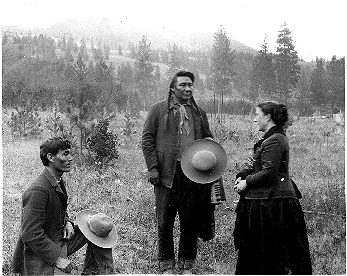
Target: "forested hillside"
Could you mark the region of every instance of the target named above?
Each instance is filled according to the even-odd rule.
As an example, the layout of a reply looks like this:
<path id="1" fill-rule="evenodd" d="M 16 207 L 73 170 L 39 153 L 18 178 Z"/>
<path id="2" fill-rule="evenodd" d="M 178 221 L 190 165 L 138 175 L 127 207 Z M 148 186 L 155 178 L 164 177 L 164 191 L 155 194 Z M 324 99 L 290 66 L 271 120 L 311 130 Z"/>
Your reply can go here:
<path id="1" fill-rule="evenodd" d="M 209 112 L 243 114 L 251 112 L 251 105 L 260 100 L 271 99 L 286 103 L 298 115 L 311 115 L 315 112 L 330 114 L 344 108 L 344 71 L 345 57 L 337 59 L 334 55 L 330 61 L 317 57 L 316 63 L 308 63 L 299 59 L 290 32 L 285 22 L 281 27 L 278 37 L 276 53 L 270 53 L 266 37 L 257 54 L 250 48 L 229 38 L 222 26 L 210 39 L 211 47 L 206 37 L 193 49 L 191 44 L 199 37 L 183 40 L 179 37 L 168 40 L 160 36 L 121 33 L 121 28 L 112 28 L 107 20 L 88 25 L 84 22 L 67 21 L 44 30 L 13 32 L 8 30 L 21 30 L 3 26 L 2 38 L 3 78 L 2 88 L 3 94 L 3 108 L 23 108 L 27 106 L 44 109 L 52 107 L 55 100 L 63 110 L 69 109 L 88 110 L 89 115 L 118 110 L 145 110 L 156 101 L 166 97 L 170 79 L 177 69 L 191 70 L 196 76 L 196 91 L 195 96 Z M 161 46 L 165 41 L 166 47 Z"/>

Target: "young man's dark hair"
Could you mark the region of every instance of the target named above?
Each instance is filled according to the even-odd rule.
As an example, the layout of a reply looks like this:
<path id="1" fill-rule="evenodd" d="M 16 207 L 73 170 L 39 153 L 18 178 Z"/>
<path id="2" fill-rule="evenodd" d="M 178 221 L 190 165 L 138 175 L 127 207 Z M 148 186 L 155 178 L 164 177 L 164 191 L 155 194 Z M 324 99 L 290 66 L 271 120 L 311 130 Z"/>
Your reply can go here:
<path id="1" fill-rule="evenodd" d="M 43 164 L 43 165 L 47 167 L 49 165 L 49 161 L 46 154 L 50 153 L 53 155 L 57 154 L 60 150 L 71 149 L 72 145 L 72 143 L 67 139 L 60 137 L 55 137 L 50 139 L 49 139 L 43 143 L 40 147 L 40 157 Z"/>

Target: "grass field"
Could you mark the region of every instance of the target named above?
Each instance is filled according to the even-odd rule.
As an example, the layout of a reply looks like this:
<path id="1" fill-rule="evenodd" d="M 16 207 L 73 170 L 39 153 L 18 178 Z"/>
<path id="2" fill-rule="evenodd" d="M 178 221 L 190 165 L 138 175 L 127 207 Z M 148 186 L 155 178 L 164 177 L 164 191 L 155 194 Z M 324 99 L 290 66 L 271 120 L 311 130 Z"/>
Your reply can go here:
<path id="1" fill-rule="evenodd" d="M 69 213 L 73 219 L 81 209 L 91 208 L 107 214 L 112 217 L 117 225 L 118 243 L 113 249 L 115 263 L 121 274 L 153 274 L 157 272 L 156 253 L 156 229 L 153 187 L 146 181 L 146 169 L 140 146 L 140 137 L 144 116 L 136 124 L 136 132 L 131 139 L 124 137 L 119 133 L 122 121 L 121 116 L 111 124 L 113 132 L 118 132 L 121 140 L 120 156 L 114 166 L 100 170 L 92 169 L 84 165 L 80 166 L 75 165 L 70 173 L 65 176 L 68 184 L 69 202 Z M 346 274 L 345 167 L 345 140 L 344 132 L 338 133 L 332 119 L 312 122 L 302 119 L 294 122 L 287 132 L 291 148 L 290 159 L 291 175 L 299 187 L 303 195 L 302 204 L 305 214 L 308 229 L 310 246 L 314 274 Z M 199 240 L 197 264 L 194 272 L 198 274 L 234 274 L 237 255 L 234 249 L 232 235 L 235 217 L 235 202 L 239 198 L 231 189 L 236 173 L 243 162 L 250 154 L 250 150 L 256 137 L 252 131 L 251 119 L 247 117 L 229 116 L 226 124 L 228 129 L 221 129 L 211 124 L 216 133 L 216 139 L 221 141 L 228 154 L 228 168 L 224 176 L 227 201 L 217 207 L 215 214 L 216 218 L 216 238 L 206 243 Z M 41 137 L 21 140 L 12 138 L 3 123 L 3 254 L 2 273 L 9 276 L 11 267 L 11 260 L 20 225 L 20 217 L 21 195 L 27 186 L 43 169 L 38 152 L 39 146 L 46 137 Z M 81 273 L 85 248 L 70 258 L 75 265 L 74 273 Z M 174 234 L 176 246 L 178 243 L 178 221 Z"/>

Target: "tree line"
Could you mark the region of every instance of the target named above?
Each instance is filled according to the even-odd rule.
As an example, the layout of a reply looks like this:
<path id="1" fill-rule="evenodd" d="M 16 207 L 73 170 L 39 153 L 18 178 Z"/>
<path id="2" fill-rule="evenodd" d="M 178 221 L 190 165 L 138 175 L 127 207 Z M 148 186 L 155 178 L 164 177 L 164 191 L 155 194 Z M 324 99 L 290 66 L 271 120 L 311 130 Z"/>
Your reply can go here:
<path id="1" fill-rule="evenodd" d="M 163 99 L 167 96 L 169 82 L 173 74 L 180 69 L 192 70 L 196 77 L 195 84 L 199 101 L 204 101 L 208 109 L 220 114 L 224 112 L 238 113 L 249 108 L 222 109 L 228 101 L 240 103 L 242 100 L 242 106 L 250 106 L 258 101 L 268 99 L 281 101 L 297 111 L 298 115 L 310 115 L 316 110 L 322 110 L 331 113 L 344 108 L 344 57 L 337 59 L 334 55 L 329 62 L 317 57 L 316 64 L 303 62 L 299 59 L 289 27 L 284 23 L 280 28 L 278 35 L 276 53 L 270 52 L 266 36 L 257 55 L 236 52 L 232 48 L 225 29 L 221 26 L 214 35 L 214 43 L 212 49 L 187 51 L 181 46 L 175 43 L 166 49 L 152 49 L 147 37 L 143 36 L 136 46 L 131 42 L 126 52 L 119 44 L 117 49 L 111 49 L 108 44 L 91 39 L 89 45 L 84 37 L 77 44 L 73 37 L 54 39 L 45 35 L 33 36 L 9 36 L 5 33 L 2 40 L 3 56 L 3 106 L 12 108 L 16 106 L 35 105 L 43 109 L 52 107 L 54 99 L 61 103 L 61 107 L 80 110 L 80 117 L 85 113 L 94 116 L 103 112 L 119 111 L 128 109 L 137 112 L 141 109 L 145 110 L 156 101 Z M 133 62 L 125 62 L 115 67 L 111 57 L 111 51 L 114 55 L 130 57 Z M 165 68 L 159 64 L 166 64 Z"/>
<path id="2" fill-rule="evenodd" d="M 255 101 L 261 99 L 275 99 L 288 105 L 296 109 L 298 115 L 312 115 L 314 111 L 329 113 L 335 113 L 339 110 L 344 109 L 345 104 L 344 100 L 345 88 L 345 57 L 337 59 L 335 54 L 329 62 L 317 56 L 315 66 L 309 63 L 305 63 L 299 60 L 298 56 L 291 33 L 285 22 L 281 27 L 278 35 L 276 53 L 270 53 L 268 43 L 266 36 L 253 65 L 249 98 Z"/>

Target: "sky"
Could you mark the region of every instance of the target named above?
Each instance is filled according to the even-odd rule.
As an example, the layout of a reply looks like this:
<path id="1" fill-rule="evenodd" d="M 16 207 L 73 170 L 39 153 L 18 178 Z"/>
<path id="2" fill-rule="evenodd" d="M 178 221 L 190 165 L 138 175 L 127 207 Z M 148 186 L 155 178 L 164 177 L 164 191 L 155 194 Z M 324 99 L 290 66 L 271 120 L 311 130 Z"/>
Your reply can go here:
<path id="1" fill-rule="evenodd" d="M 83 0 L 0 0 L 1 25 L 19 25 L 25 27 L 48 27 L 63 20 L 74 17 L 104 17 L 127 23 L 144 30 L 159 31 L 172 31 L 186 33 L 190 32 L 215 33 L 222 26 L 229 37 L 255 49 L 259 50 L 266 34 L 271 51 L 275 53 L 277 36 L 282 24 L 286 22 L 293 38 L 298 55 L 306 61 L 315 60 L 317 56 L 330 60 L 335 54 L 338 58 L 344 56 L 347 48 L 346 41 L 346 12 L 344 0 L 331 0 L 327 1 L 315 0 L 291 0 L 285 1 L 275 0 L 212 0 L 168 0 Z"/>

